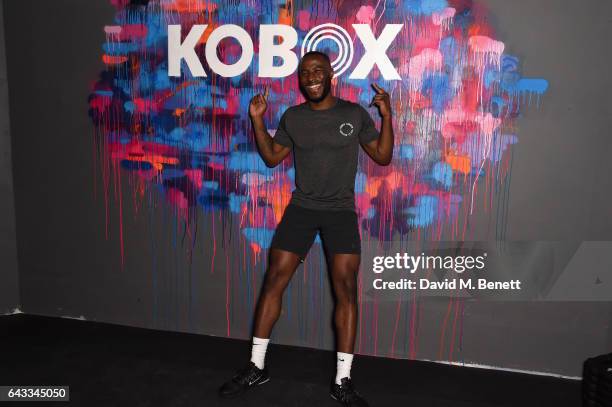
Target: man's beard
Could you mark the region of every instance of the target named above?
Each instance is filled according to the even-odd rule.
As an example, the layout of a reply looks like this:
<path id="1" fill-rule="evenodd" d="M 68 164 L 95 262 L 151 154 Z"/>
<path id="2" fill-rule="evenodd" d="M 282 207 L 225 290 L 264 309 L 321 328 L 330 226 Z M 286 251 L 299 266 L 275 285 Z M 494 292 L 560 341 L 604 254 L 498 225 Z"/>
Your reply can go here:
<path id="1" fill-rule="evenodd" d="M 324 82 L 324 85 L 323 90 L 321 96 L 317 98 L 310 98 L 304 86 L 300 85 L 301 90 L 303 94 L 308 101 L 316 103 L 320 102 L 330 93 L 331 89 L 331 82 L 332 81 L 328 80 Z"/>

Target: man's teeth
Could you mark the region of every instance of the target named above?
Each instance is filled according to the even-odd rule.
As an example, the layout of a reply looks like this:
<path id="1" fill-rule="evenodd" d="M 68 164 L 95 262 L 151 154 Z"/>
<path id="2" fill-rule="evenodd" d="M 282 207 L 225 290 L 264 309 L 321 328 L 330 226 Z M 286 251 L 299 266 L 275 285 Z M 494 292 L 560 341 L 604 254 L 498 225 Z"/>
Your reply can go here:
<path id="1" fill-rule="evenodd" d="M 312 90 L 314 90 L 320 88 L 321 86 L 322 85 L 319 84 L 315 85 L 308 86 L 306 87 Z"/>

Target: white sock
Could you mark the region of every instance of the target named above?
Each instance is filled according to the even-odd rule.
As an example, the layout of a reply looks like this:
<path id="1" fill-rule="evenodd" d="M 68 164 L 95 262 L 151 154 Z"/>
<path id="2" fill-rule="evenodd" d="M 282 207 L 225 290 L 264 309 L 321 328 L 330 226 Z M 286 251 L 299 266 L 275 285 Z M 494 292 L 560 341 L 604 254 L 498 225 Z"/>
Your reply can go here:
<path id="1" fill-rule="evenodd" d="M 341 352 L 337 352 L 337 370 L 335 382 L 339 385 L 341 384 L 341 379 L 346 377 L 350 378 L 350 372 L 353 358 L 353 354 L 350 354 Z"/>
<path id="2" fill-rule="evenodd" d="M 265 356 L 268 344 L 270 339 L 268 338 L 263 338 L 253 337 L 252 351 L 251 360 L 259 369 L 264 369 L 264 364 Z"/>

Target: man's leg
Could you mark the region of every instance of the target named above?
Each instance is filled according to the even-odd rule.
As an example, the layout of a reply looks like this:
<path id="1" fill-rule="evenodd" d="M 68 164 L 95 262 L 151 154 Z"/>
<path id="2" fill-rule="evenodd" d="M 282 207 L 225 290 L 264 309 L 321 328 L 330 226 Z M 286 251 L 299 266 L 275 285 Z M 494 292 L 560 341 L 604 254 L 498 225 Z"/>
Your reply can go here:
<path id="1" fill-rule="evenodd" d="M 332 283 L 336 301 L 334 316 L 337 338 L 337 351 L 353 355 L 356 332 L 357 318 L 357 275 L 359 270 L 360 260 L 360 254 L 333 254 L 331 261 L 331 269 Z"/>
<path id="2" fill-rule="evenodd" d="M 272 239 L 267 269 L 255 312 L 251 360 L 247 366 L 222 385 L 219 391 L 221 396 L 226 397 L 237 396 L 250 388 L 268 382 L 269 378 L 264 361 L 270 334 L 273 327 L 280 315 L 283 293 L 301 261 L 309 250 L 313 242 L 317 231 L 316 214 L 293 205 L 288 205 Z"/>
<path id="3" fill-rule="evenodd" d="M 288 284 L 300 263 L 300 257 L 295 253 L 278 249 L 271 249 L 269 263 L 265 276 L 263 286 L 260 293 L 256 309 L 253 333 L 255 337 L 262 338 L 269 338 L 273 327 L 280 315 L 283 294 Z"/>
<path id="4" fill-rule="evenodd" d="M 335 299 L 334 319 L 336 331 L 337 359 L 336 377 L 331 387 L 330 396 L 345 406 L 356 407 L 367 407 L 368 403 L 354 388 L 350 372 L 352 364 L 357 324 L 357 278 L 361 257 L 361 242 L 358 223 L 358 215 L 353 211 L 329 211 L 322 218 L 321 236 L 326 250 L 328 267 L 330 272 Z"/>
<path id="5" fill-rule="evenodd" d="M 273 328 L 280 315 L 282 303 L 282 298 L 285 290 L 300 262 L 299 256 L 295 253 L 279 249 L 271 248 L 269 255 L 269 261 L 267 269 L 255 313 L 251 360 L 259 369 L 264 369 L 265 363 L 265 357 L 270 335 Z"/>
<path id="6" fill-rule="evenodd" d="M 357 322 L 357 277 L 360 261 L 360 254 L 333 254 L 331 260 L 331 269 L 332 283 L 336 301 L 334 317 L 337 339 L 337 365 L 336 378 L 331 390 L 331 396 L 345 406 L 356 407 L 368 407 L 368 402 L 354 389 L 350 374 L 353 357 Z"/>
<path id="7" fill-rule="evenodd" d="M 269 253 L 269 260 L 263 286 L 260 293 L 256 309 L 251 359 L 246 367 L 236 373 L 233 378 L 222 385 L 219 392 L 222 397 L 235 397 L 245 392 L 248 388 L 265 383 L 270 380 L 264 365 L 264 359 L 271 331 L 280 314 L 283 294 L 290 280 L 300 263 L 299 255 L 288 251 L 272 248 Z"/>

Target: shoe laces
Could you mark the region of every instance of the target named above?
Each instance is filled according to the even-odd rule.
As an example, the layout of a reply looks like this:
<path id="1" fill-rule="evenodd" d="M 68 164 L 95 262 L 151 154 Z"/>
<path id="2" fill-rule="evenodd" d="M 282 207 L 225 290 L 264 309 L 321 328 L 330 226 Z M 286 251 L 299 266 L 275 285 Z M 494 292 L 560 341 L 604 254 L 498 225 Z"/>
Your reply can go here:
<path id="1" fill-rule="evenodd" d="M 339 391 L 340 399 L 345 402 L 348 401 L 353 401 L 361 398 L 358 392 L 354 389 L 352 381 L 350 378 L 343 378 L 341 381 L 341 385 L 339 385 Z"/>
<path id="2" fill-rule="evenodd" d="M 251 362 L 235 374 L 234 379 L 237 383 L 243 384 L 252 382 L 260 375 L 260 371 L 254 363 Z"/>

